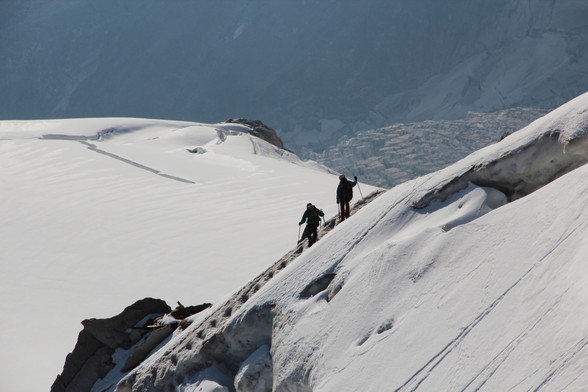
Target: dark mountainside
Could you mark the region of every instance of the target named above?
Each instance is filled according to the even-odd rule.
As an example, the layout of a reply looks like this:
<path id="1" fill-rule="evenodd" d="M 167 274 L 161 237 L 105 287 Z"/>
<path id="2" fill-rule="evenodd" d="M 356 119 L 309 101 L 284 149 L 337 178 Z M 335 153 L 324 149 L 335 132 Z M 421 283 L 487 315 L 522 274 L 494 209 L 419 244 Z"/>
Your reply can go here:
<path id="1" fill-rule="evenodd" d="M 461 118 L 468 112 L 492 112 L 513 107 L 552 108 L 588 90 L 588 4 L 584 1 L 458 0 L 447 3 L 433 0 L 371 0 L 366 2 L 313 0 L 281 2 L 249 1 L 173 1 L 149 0 L 121 2 L 116 0 L 28 2 L 10 0 L 0 3 L 0 85 L 0 119 L 24 119 L 115 116 L 157 118 L 217 122 L 232 117 L 259 118 L 276 129 L 288 147 L 297 150 L 306 144 L 318 151 L 337 142 L 342 134 L 352 136 L 356 131 L 379 128 L 397 123 Z"/>

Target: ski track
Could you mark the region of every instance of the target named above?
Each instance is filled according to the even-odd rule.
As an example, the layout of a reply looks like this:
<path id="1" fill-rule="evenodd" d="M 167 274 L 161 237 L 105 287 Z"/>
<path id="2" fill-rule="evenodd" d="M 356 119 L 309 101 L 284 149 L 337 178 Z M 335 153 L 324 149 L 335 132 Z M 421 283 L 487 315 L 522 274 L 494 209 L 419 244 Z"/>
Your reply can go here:
<path id="1" fill-rule="evenodd" d="M 452 351 L 460 345 L 474 328 L 490 314 L 514 288 L 515 288 L 528 276 L 556 249 L 575 233 L 578 228 L 584 224 L 580 223 L 559 239 L 551 249 L 533 265 L 516 281 L 485 309 L 469 324 L 461 329 L 460 333 L 452 340 L 439 352 L 435 355 L 423 366 L 398 388 L 393 391 L 398 392 L 408 391 L 413 392 L 417 391 L 422 383 L 424 382 Z M 546 378 L 533 392 L 539 391 L 544 384 L 545 386 L 562 367 L 556 367 Z M 570 355 L 570 358 L 578 354 L 582 349 L 588 345 L 587 337 L 585 338 L 581 347 Z M 473 391 L 479 391 L 479 387 Z M 569 359 L 563 363 L 569 362 Z"/>
<path id="2" fill-rule="evenodd" d="M 542 382 L 531 392 L 537 392 L 541 390 L 549 384 L 561 371 L 567 367 L 571 360 L 575 358 L 578 354 L 588 346 L 588 337 L 584 337 L 568 350 L 565 355 L 562 356 L 553 362 L 554 365 L 552 370 L 548 373 Z"/>
<path id="3" fill-rule="evenodd" d="M 95 152 L 115 159 L 130 165 L 163 177 L 185 183 L 196 184 L 193 181 L 179 177 L 174 176 L 163 173 L 158 170 L 141 164 L 104 150 L 100 149 L 95 145 L 86 141 L 78 141 L 82 144 L 86 146 L 90 150 Z"/>
<path id="4" fill-rule="evenodd" d="M 471 392 L 479 392 L 482 388 L 492 377 L 506 361 L 510 355 L 526 337 L 530 335 L 543 320 L 544 322 L 544 317 L 548 315 L 554 311 L 557 304 L 565 294 L 565 293 L 555 299 L 547 310 L 543 313 L 542 317 L 537 318 L 532 324 L 523 329 L 515 339 L 514 339 L 508 344 L 486 365 L 482 371 L 478 374 L 458 392 L 466 392 L 473 383 L 479 378 L 484 378 Z"/>

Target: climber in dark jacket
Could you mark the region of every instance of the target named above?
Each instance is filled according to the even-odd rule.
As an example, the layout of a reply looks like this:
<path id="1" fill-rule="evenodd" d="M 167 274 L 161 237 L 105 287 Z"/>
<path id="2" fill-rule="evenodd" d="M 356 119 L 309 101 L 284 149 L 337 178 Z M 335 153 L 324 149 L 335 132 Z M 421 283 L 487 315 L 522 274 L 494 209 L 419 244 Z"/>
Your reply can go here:
<path id="1" fill-rule="evenodd" d="M 308 238 L 309 247 L 313 245 L 317 240 L 318 235 L 317 230 L 320 224 L 321 217 L 325 216 L 324 215 L 323 211 L 319 209 L 311 203 L 308 203 L 305 211 L 299 224 L 301 225 L 307 222 L 307 224 L 303 233 L 302 238 L 298 241 L 300 242 L 306 238 Z"/>
<path id="2" fill-rule="evenodd" d="M 350 216 L 350 206 L 349 204 L 353 197 L 353 187 L 357 185 L 357 176 L 354 176 L 354 182 L 349 181 L 344 175 L 339 175 L 340 182 L 337 188 L 337 203 L 339 204 L 340 216 L 340 220 L 342 221 Z"/>

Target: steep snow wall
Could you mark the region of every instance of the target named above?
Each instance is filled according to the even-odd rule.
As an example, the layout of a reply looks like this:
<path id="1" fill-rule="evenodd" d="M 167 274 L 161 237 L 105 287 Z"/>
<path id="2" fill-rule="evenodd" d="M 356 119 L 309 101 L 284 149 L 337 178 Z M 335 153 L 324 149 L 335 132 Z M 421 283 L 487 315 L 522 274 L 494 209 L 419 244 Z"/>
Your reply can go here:
<path id="1" fill-rule="evenodd" d="M 235 297 L 219 306 L 212 316 L 184 331 L 118 385 L 117 392 L 170 390 L 237 391 L 435 391 L 582 391 L 588 383 L 588 330 L 586 278 L 588 271 L 586 256 L 588 169 L 579 166 L 588 161 L 588 94 L 585 94 L 495 145 L 479 151 L 446 169 L 401 185 L 385 193 L 335 229 L 313 247 L 284 266 L 279 274 L 269 270 L 258 279 L 268 280 L 261 288 L 252 281 L 250 294 Z M 485 180 L 492 188 L 474 184 Z M 243 374 L 252 375 L 244 383 Z M 225 318 L 219 326 L 219 314 Z"/>
<path id="2" fill-rule="evenodd" d="M 213 383 L 232 384 L 234 378 L 241 391 L 265 390 L 273 385 L 272 362 L 268 349 L 272 343 L 274 316 L 274 307 L 271 303 L 258 307 L 238 320 L 232 320 L 231 316 L 236 311 L 276 275 L 280 273 L 306 249 L 306 242 L 302 242 L 259 276 L 230 297 L 230 299 L 216 307 L 212 313 L 204 320 L 197 320 L 182 333 L 178 334 L 176 338 L 180 340 L 179 345 L 171 345 L 155 354 L 124 380 L 118 388 L 123 391 L 130 390 L 132 384 L 139 385 L 132 388 L 160 390 L 189 388 L 193 384 L 200 385 L 207 380 Z M 331 278 L 327 275 L 312 282 L 300 293 L 301 297 L 309 298 L 324 290 Z M 383 191 L 376 191 L 353 205 L 351 212 L 354 214 L 380 195 Z M 323 237 L 335 227 L 337 217 L 326 220 L 319 232 L 319 239 Z M 155 364 L 159 368 L 146 375 L 141 371 Z M 121 379 L 123 375 L 116 371 L 108 377 Z M 202 376 L 211 370 L 211 374 Z M 198 340 L 192 340 L 195 335 Z"/>

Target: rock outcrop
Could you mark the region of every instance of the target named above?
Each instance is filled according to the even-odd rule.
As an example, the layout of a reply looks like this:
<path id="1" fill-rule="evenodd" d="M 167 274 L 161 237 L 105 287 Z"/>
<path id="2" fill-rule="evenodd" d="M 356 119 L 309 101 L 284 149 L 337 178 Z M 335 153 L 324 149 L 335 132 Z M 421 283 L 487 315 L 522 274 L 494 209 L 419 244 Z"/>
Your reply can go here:
<path id="1" fill-rule="evenodd" d="M 90 391 L 99 379 L 104 379 L 114 368 L 118 372 L 111 382 L 115 383 L 125 374 L 132 370 L 140 364 L 164 341 L 178 328 L 184 328 L 190 324 L 187 318 L 210 307 L 211 303 L 204 303 L 199 305 L 186 307 L 178 302 L 178 306 L 173 310 L 161 299 L 145 298 L 128 307 L 119 315 L 106 319 L 89 319 L 82 322 L 84 329 L 80 332 L 74 351 L 67 356 L 62 374 L 58 375 L 52 387 L 50 392 L 79 392 Z M 115 363 L 113 355 L 117 349 L 129 350 L 120 364 Z"/>
<path id="2" fill-rule="evenodd" d="M 97 380 L 105 376 L 114 366 L 112 355 L 118 347 L 127 349 L 139 342 L 148 331 L 147 326 L 153 318 L 160 316 L 172 310 L 164 301 L 151 298 L 145 298 L 124 309 L 119 315 L 106 319 L 89 319 L 82 322 L 84 329 L 80 332 L 74 351 L 67 356 L 62 373 L 58 375 L 51 388 L 51 392 L 72 392 L 89 391 Z"/>
<path id="3" fill-rule="evenodd" d="M 274 129 L 268 126 L 262 122 L 258 120 L 252 120 L 241 118 L 235 119 L 229 119 L 224 122 L 229 123 L 233 123 L 245 125 L 251 129 L 251 135 L 255 136 L 272 144 L 276 146 L 281 149 L 285 149 L 284 145 L 282 141 Z"/>

